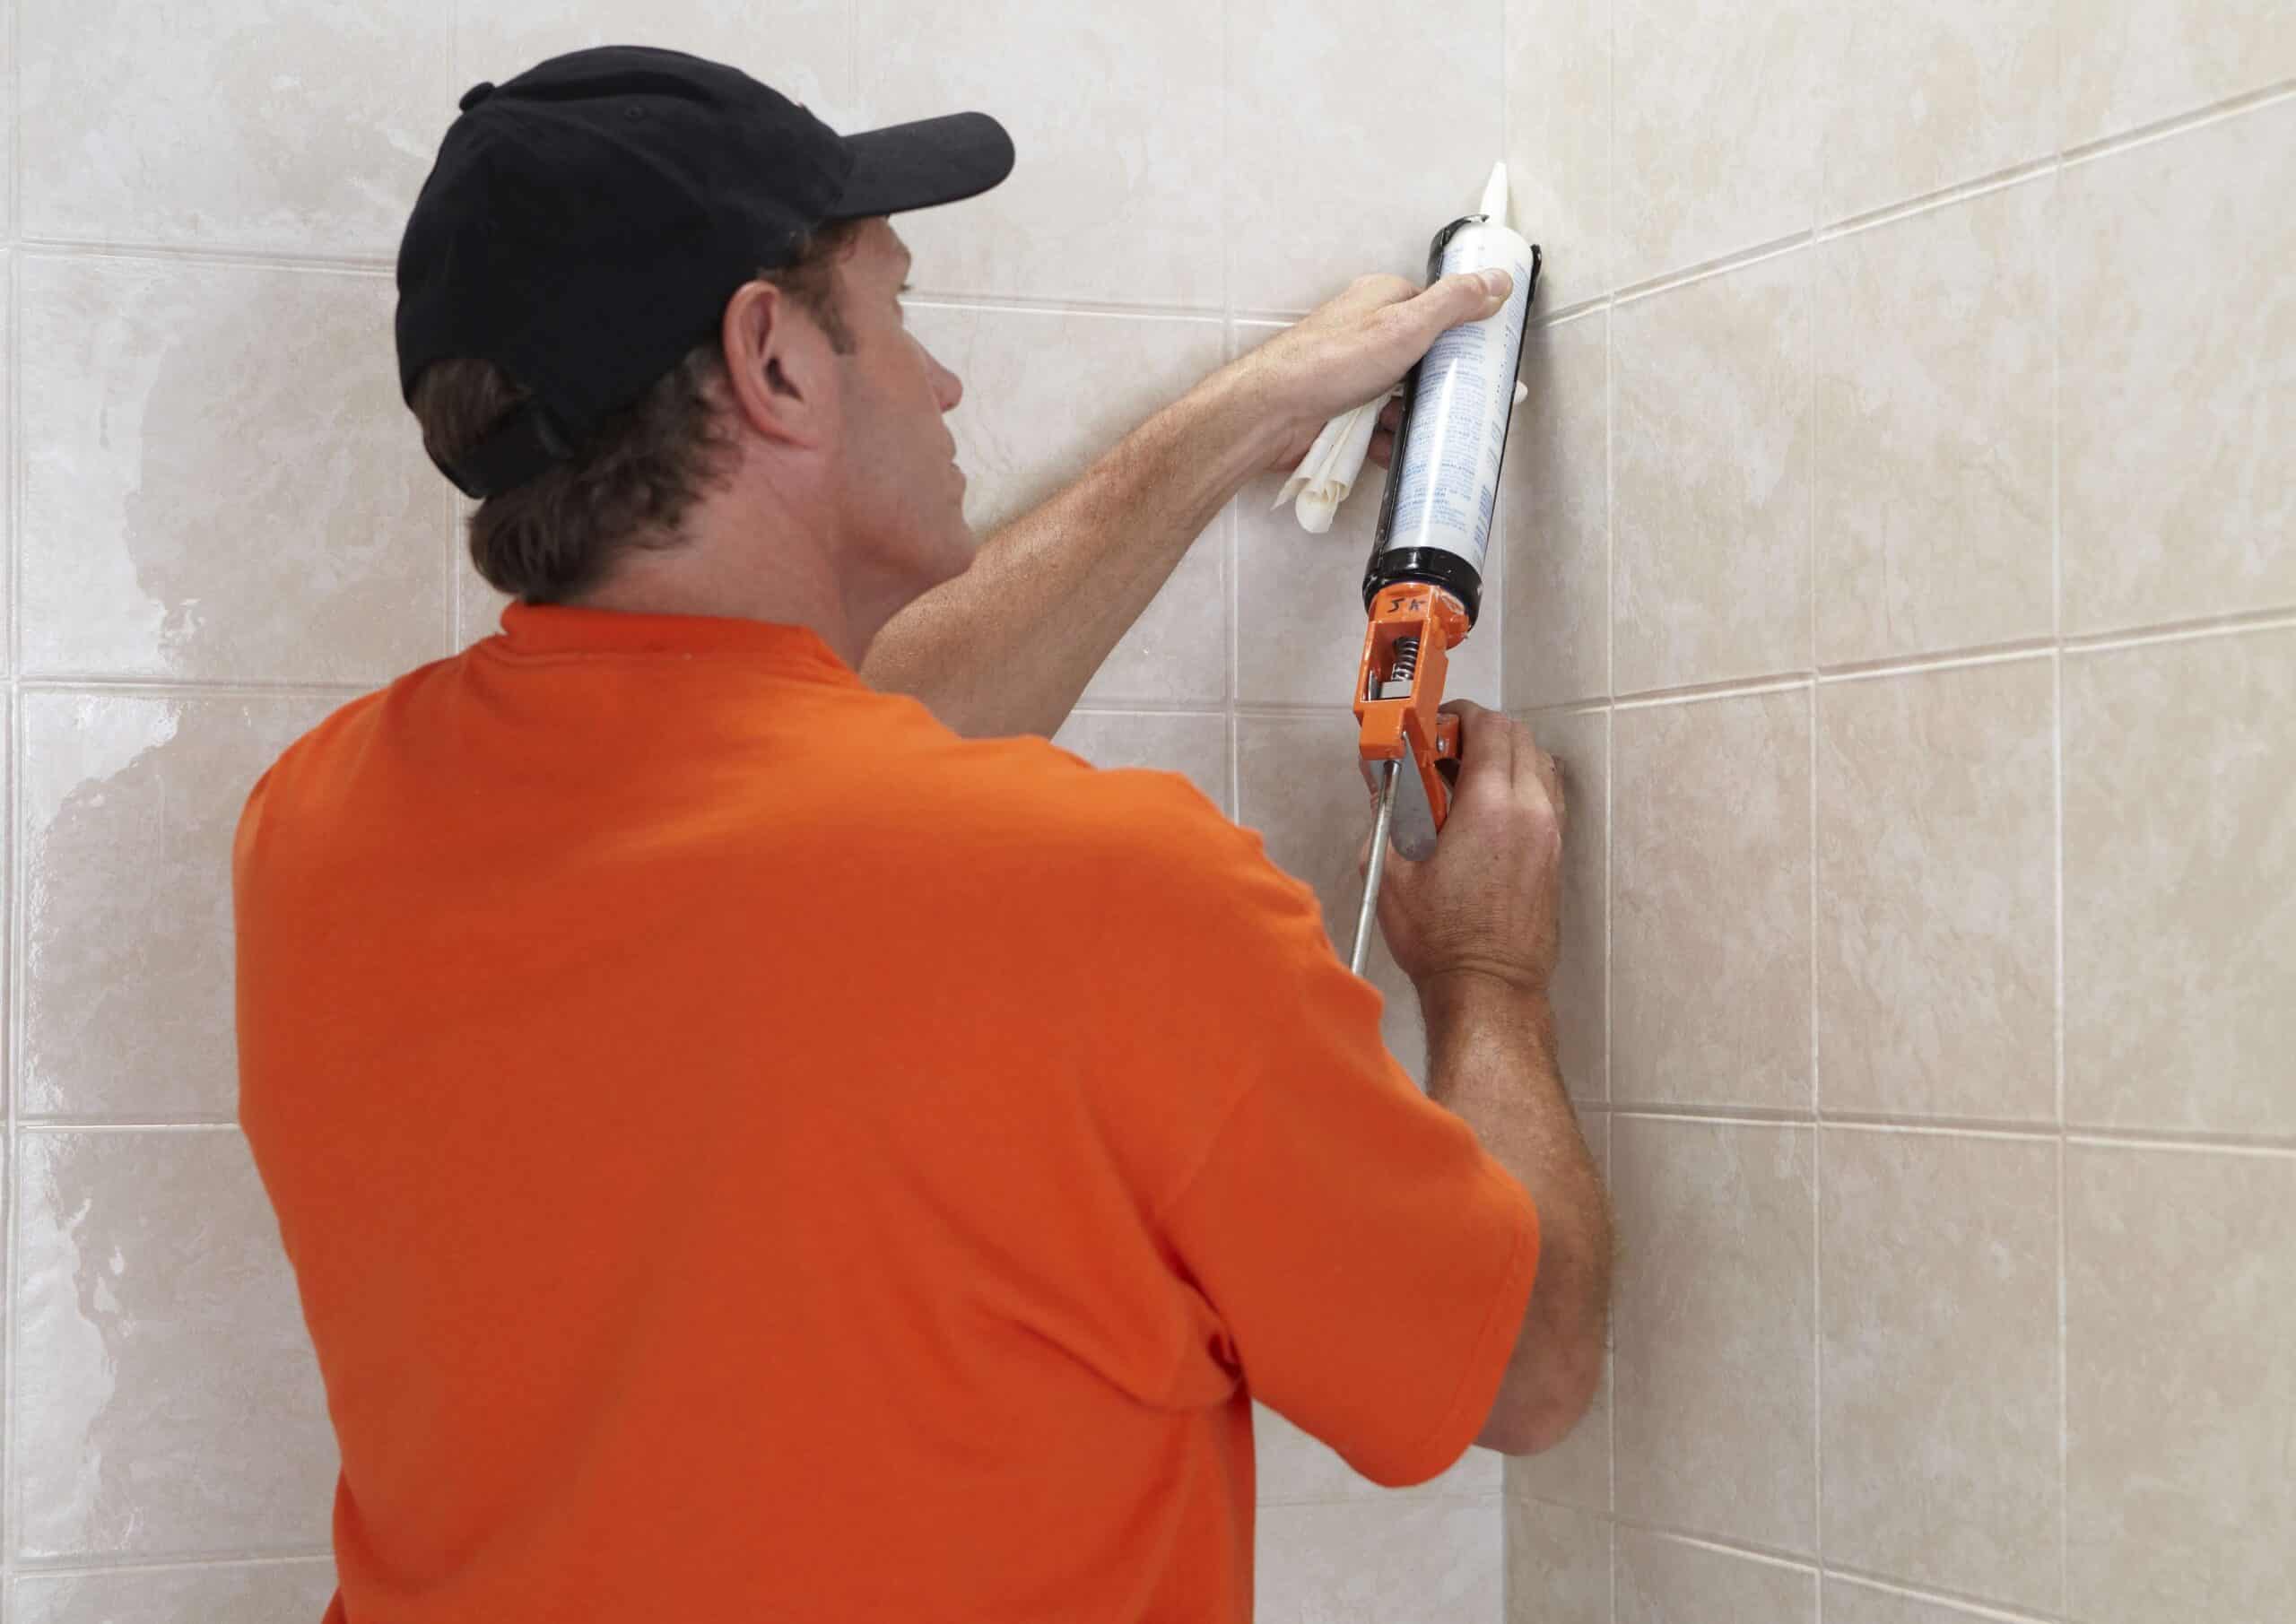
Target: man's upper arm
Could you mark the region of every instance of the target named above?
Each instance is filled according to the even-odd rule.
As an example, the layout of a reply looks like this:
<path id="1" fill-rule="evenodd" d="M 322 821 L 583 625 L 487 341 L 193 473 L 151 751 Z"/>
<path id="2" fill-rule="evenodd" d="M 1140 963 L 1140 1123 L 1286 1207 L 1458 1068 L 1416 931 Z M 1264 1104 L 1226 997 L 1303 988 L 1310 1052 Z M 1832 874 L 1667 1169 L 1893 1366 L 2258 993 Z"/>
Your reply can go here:
<path id="1" fill-rule="evenodd" d="M 1229 1065 L 1233 1093 L 1215 1133 L 1154 1212 L 1159 1227 L 1223 1323 L 1253 1394 L 1329 1445 L 1367 1477 L 1389 1485 L 1422 1481 L 1448 1466 L 1481 1430 L 1516 1342 L 1539 1255 L 1536 1216 L 1527 1193 L 1486 1152 L 1465 1121 L 1426 1100 L 1382 1045 L 1379 994 L 1337 962 L 1309 892 L 1271 869 L 1252 839 L 1230 830 L 1210 869 L 1177 882 L 1208 944 L 1192 1047 Z"/>

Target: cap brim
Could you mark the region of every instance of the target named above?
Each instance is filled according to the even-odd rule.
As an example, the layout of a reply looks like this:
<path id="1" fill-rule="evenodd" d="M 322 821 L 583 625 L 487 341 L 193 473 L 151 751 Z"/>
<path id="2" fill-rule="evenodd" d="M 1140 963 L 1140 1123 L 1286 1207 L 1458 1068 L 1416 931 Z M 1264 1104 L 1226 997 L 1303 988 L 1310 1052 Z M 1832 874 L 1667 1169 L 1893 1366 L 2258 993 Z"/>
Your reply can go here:
<path id="1" fill-rule="evenodd" d="M 1009 176 L 1015 159 L 1011 136 L 994 117 L 980 112 L 965 112 L 881 128 L 843 137 L 856 161 L 846 186 L 826 219 L 839 220 L 892 214 L 960 201 L 990 189 Z"/>

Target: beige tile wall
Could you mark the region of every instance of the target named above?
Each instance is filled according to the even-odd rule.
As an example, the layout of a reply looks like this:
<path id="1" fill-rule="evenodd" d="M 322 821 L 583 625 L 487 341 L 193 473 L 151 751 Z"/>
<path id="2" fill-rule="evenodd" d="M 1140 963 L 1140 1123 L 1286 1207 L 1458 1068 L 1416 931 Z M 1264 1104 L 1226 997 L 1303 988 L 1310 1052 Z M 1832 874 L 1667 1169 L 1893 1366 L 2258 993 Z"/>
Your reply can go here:
<path id="1" fill-rule="evenodd" d="M 1480 1452 L 1422 1489 L 1371 1491 L 1309 1437 L 1263 1417 L 1262 1613 L 1274 1620 L 1847 1620 L 2273 1619 L 2296 1611 L 2289 1490 L 2296 1204 L 2296 308 L 2287 297 L 2296 29 L 2279 0 L 1963 0 L 1891 16 L 1831 0 L 1448 0 L 1440 26 L 1402 27 L 1373 0 L 1008 5 L 956 22 L 910 0 L 631 0 L 135 9 L 104 0 L 0 0 L 13 151 L 4 208 L 10 889 L 4 1616 L 14 1622 L 309 1620 L 324 1593 L 329 1442 L 273 1229 L 230 1118 L 223 850 L 238 795 L 278 743 L 349 695 L 489 630 L 499 601 L 471 576 L 392 386 L 389 253 L 456 93 L 549 51 L 613 38 L 686 45 L 744 63 L 848 128 L 979 104 L 1015 129 L 1022 167 L 992 198 L 902 222 L 919 256 L 913 320 L 969 381 L 955 424 L 984 529 L 1027 506 L 1141 414 L 1369 269 L 1418 274 L 1426 241 L 1503 152 L 1549 266 L 1485 612 L 1454 687 L 1526 715 L 1563 760 L 1572 798 L 1558 1020 L 1569 1081 L 1618 1181 L 1623 1268 L 1611 1376 L 1586 1427 L 1552 1456 L 1506 1470 Z M 1271 477 L 1214 521 L 1060 735 L 1095 761 L 1177 769 L 1265 838 L 1346 929 L 1362 814 L 1344 714 L 1377 480 L 1322 538 L 1269 511 Z M 1422 1040 L 1408 990 L 1382 961 L 1391 1046 L 1416 1066 Z"/>
<path id="2" fill-rule="evenodd" d="M 900 222 L 918 255 L 911 323 L 968 386 L 952 423 L 970 478 L 969 517 L 985 533 L 1052 491 L 1140 418 L 1367 270 L 1419 273 L 1431 232 L 1467 204 L 1509 137 L 1504 83 L 1550 67 L 1502 60 L 1499 8 L 1456 0 L 1449 27 L 1401 30 L 1370 0 L 1185 0 L 1156 6 L 1031 3 L 952 18 L 909 0 L 414 0 L 287 7 L 245 0 L 150 17 L 117 4 L 0 0 L 19 69 L 0 78 L 18 161 L 5 205 L 4 594 L 13 816 L 8 1347 L 0 1618 L 50 1624 L 210 1616 L 250 1624 L 313 1618 L 325 1594 L 332 1451 L 288 1276 L 232 1119 L 225 854 L 244 790 L 280 746 L 344 699 L 492 630 L 501 602 L 462 562 L 451 495 L 426 464 L 397 396 L 388 337 L 396 236 L 460 90 L 557 50 L 615 39 L 681 46 L 738 62 L 850 129 L 979 105 L 1013 129 L 1022 163 L 990 197 Z M 1352 913 L 1362 801 L 1344 702 L 1363 625 L 1357 584 L 1378 494 L 1376 480 L 1326 538 L 1270 511 L 1272 476 L 1215 520 L 1091 687 L 1058 743 L 1103 765 L 1179 770 L 1318 889 L 1335 926 Z M 1505 1582 L 1500 1460 L 1478 1450 L 1432 1485 L 1395 1496 L 1363 1484 L 1315 1440 L 1263 1414 L 1263 1611 L 1271 1618 L 1500 1619 Z M 1608 686 L 1604 421 L 1575 423 L 1578 641 L 1542 699 L 1593 699 Z M 1574 949 L 1566 1040 L 1590 1055 L 1575 1084 L 1600 1092 L 1602 954 Z M 1455 664 L 1457 690 L 1500 700 L 1503 573 L 1494 554 L 1486 622 Z M 1600 820 L 1574 848 L 1573 919 L 1598 931 L 1605 900 Z M 1383 960 L 1391 1042 L 1416 1070 L 1423 1042 L 1408 988 Z M 1364 116 L 1439 77 L 1456 99 L 1442 120 Z M 1601 716 L 1578 725 L 1571 770 L 1599 794 L 1608 740 Z M 1606 126 L 1557 117 L 1591 173 L 1606 162 Z M 1568 331 L 1556 366 L 1600 373 L 1605 348 Z M 1535 479 L 1509 487 L 1526 510 L 1547 497 Z"/>
<path id="3" fill-rule="evenodd" d="M 1953 0 L 1908 8 L 1822 0 L 1748 8 L 1698 0 L 1506 0 L 1511 156 L 1535 168 L 1555 294 L 1525 369 L 1543 395 L 1509 459 L 1504 694 L 1566 758 L 1603 761 L 1604 792 L 1580 797 L 1567 847 L 1597 979 L 1558 989 L 1590 1119 L 1605 1126 L 1621 1247 L 1610 1381 L 1580 1437 L 1505 1472 L 1510 1620 L 1628 1624 L 2148 1624 L 2296 1619 L 2296 11 L 2270 0 Z"/>

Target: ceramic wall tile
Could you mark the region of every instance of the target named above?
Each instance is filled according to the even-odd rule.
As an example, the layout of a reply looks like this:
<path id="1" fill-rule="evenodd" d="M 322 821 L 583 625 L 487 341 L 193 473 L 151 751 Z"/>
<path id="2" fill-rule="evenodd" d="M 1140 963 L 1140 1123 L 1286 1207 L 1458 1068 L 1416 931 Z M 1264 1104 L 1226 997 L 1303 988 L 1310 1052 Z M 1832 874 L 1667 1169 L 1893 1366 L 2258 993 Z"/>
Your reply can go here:
<path id="1" fill-rule="evenodd" d="M 1790 0 L 1752 8 L 1706 0 L 1613 0 L 1613 209 L 1617 252 L 1613 282 L 1626 286 L 1808 230 L 1816 222 L 1822 83 L 1829 0 Z"/>
<path id="2" fill-rule="evenodd" d="M 1422 1497 L 1268 1507 L 1257 1517 L 1256 1617 L 1271 1620 L 1380 1620 L 1381 1624 L 1500 1624 L 1504 1578 L 1500 1500 L 1492 1496 L 1467 1500 Z"/>
<path id="3" fill-rule="evenodd" d="M 131 258 L 80 259 L 37 255 L 19 263 L 21 391 L 42 407 L 22 432 L 21 616 L 22 663 L 29 673 L 282 682 L 378 682 L 448 649 L 451 630 L 448 486 L 424 457 L 414 421 L 400 401 L 391 342 L 392 282 L 380 275 Z"/>
<path id="4" fill-rule="evenodd" d="M 1622 1517 L 1794 1551 L 1812 1550 L 1815 1535 L 1815 1275 L 1811 1131 L 1772 1124 L 1730 1124 L 1618 1116 L 1611 1123 L 1611 1169 L 1621 1258 L 1615 1295 L 1613 1384 L 1616 1505 Z"/>
<path id="5" fill-rule="evenodd" d="M 1053 738 L 1053 743 L 1104 769 L 1150 769 L 1180 773 L 1224 812 L 1231 811 L 1229 720 L 1220 714 L 1147 714 L 1097 711 L 1073 712 Z"/>
<path id="6" fill-rule="evenodd" d="M 10 1616 L 14 1624 L 186 1624 L 192 1620 L 213 1620 L 219 1624 L 307 1624 L 325 1611 L 335 1593 L 333 1563 L 321 1559 L 224 1564 L 190 1568 L 132 1569 L 17 1577 L 13 1586 Z"/>
<path id="7" fill-rule="evenodd" d="M 857 120 L 865 128 L 974 108 L 992 114 L 1010 131 L 1017 157 L 1009 178 L 960 206 L 905 213 L 896 224 L 918 256 L 911 281 L 931 293 L 1163 303 L 1216 309 L 1222 301 L 1222 80 L 1213 61 L 1222 34 L 1222 0 L 1173 0 L 1155 5 L 1070 5 L 1059 0 L 1020 0 L 966 13 L 963 27 L 926 26 L 910 0 L 855 0 Z"/>
<path id="8" fill-rule="evenodd" d="M 1818 689 L 1817 1002 L 1819 1093 L 1829 1109 L 2040 1122 L 2055 1118 L 2055 952 L 2054 672 L 2045 658 L 1824 684 Z"/>
<path id="9" fill-rule="evenodd" d="M 239 1133 L 231 1129 L 66 1132 L 30 1129 L 17 1136 L 17 1264 L 12 1444 L 15 1516 L 10 1540 L 18 1560 L 311 1551 L 326 1542 L 336 1462 L 321 1388 L 275 1224 Z"/>
<path id="10" fill-rule="evenodd" d="M 456 107 L 448 82 L 448 9 L 422 0 L 329 0 L 286 7 L 263 0 L 220 0 L 196 7 L 150 8 L 118 0 L 18 0 L 23 230 L 31 236 L 119 243 L 158 243 L 337 256 L 395 254 L 405 218 Z M 296 334 L 297 325 L 283 320 L 271 332 Z"/>
<path id="11" fill-rule="evenodd" d="M 2075 634 L 2172 619 L 2296 604 L 2296 310 L 2280 268 L 2296 260 L 2296 215 L 2283 203 L 2296 189 L 2296 101 L 2283 100 L 2236 117 L 2070 167 L 2064 172 L 2061 277 L 2062 517 L 2065 630 Z M 2163 254 L 2175 257 L 2173 296 L 2160 282 Z"/>
<path id="12" fill-rule="evenodd" d="M 2151 1624 L 2161 1619 L 2284 1619 L 2296 1615 L 2296 1476 L 2289 1468 L 2296 1433 L 2296 1158 L 2074 1144 L 2066 1150 L 2068 1611 L 2094 1624 Z"/>
<path id="13" fill-rule="evenodd" d="M 2296 73 L 2296 26 L 2283 0 L 2058 0 L 2058 28 L 2066 143 L 2077 146 L 2266 86 Z"/>
<path id="14" fill-rule="evenodd" d="M 1507 1624 L 1612 1624 L 1612 1524 L 1598 1515 L 1511 1497 L 1504 1507 Z"/>
<path id="15" fill-rule="evenodd" d="M 2053 369 L 2049 265 L 2053 185 L 2044 178 L 1831 240 L 1816 248 L 1815 585 L 1817 660 L 1825 664 L 1882 659 L 2047 635 L 2052 630 Z"/>
<path id="16" fill-rule="evenodd" d="M 1262 833 L 1270 859 L 1315 890 L 1335 950 L 1344 961 L 1351 949 L 1363 889 L 1356 860 L 1372 828 L 1371 804 L 1356 755 L 1356 725 L 1350 713 L 1336 710 L 1318 716 L 1238 716 L 1238 821 Z M 1382 1027 L 1388 1048 L 1423 1087 L 1427 1041 L 1415 991 L 1388 953 L 1383 936 L 1375 936 L 1365 974 L 1386 999 Z"/>
<path id="17" fill-rule="evenodd" d="M 806 107 L 839 131 L 863 129 L 853 90 L 855 8 L 836 0 L 649 0 L 642 5 L 625 0 L 489 0 L 488 4 L 456 7 L 456 91 L 483 79 L 504 82 L 552 55 L 602 45 L 646 45 L 676 49 L 737 66 Z M 952 101 L 935 111 L 957 109 Z"/>
<path id="18" fill-rule="evenodd" d="M 1364 642 L 1365 608 L 1361 586 L 1385 489 L 1386 472 L 1367 460 L 1357 485 L 1339 508 L 1330 531 L 1316 535 L 1300 528 L 1292 506 L 1273 507 L 1285 475 L 1267 472 L 1247 483 L 1234 503 L 1237 523 L 1237 699 L 1240 704 L 1347 705 L 1351 700 Z M 1469 637 L 1450 654 L 1446 695 L 1498 706 L 1504 578 L 1504 547 L 1493 547 L 1486 562 L 1482 607 Z M 1239 347 L 1248 351 L 1281 329 L 1265 323 L 1238 323 Z"/>
<path id="19" fill-rule="evenodd" d="M 1806 1109 L 1810 1107 L 1810 692 L 1805 688 L 1617 710 L 1613 718 L 1611 897 L 1610 1084 L 1614 1101 L 1714 1104 Z"/>
<path id="20" fill-rule="evenodd" d="M 1527 334 L 1522 377 L 1530 392 L 1511 429 L 1501 473 L 1500 531 L 1508 557 L 1503 623 L 1505 696 L 1511 708 L 1548 706 L 1603 696 L 1609 687 L 1608 317 L 1600 312 Z"/>
<path id="21" fill-rule="evenodd" d="M 277 696 L 236 698 L 36 691 L 22 696 L 20 767 L 25 894 L 18 1112 L 145 1121 L 184 1116 L 229 1118 L 236 1099 L 232 996 L 230 862 L 233 832 L 249 789 L 281 751 L 335 706 L 332 699 Z"/>
<path id="22" fill-rule="evenodd" d="M 2288 810 L 2296 771 L 2296 632 L 2285 629 L 2070 655 L 2065 660 L 2065 865 L 2066 1107 L 2074 1124 L 2296 1134 L 2296 1097 L 2286 1059 L 2296 1045 L 2296 1003 L 2288 996 L 2292 943 L 2296 943 L 2296 821 Z"/>
<path id="23" fill-rule="evenodd" d="M 1618 307 L 1613 311 L 1613 680 L 1621 693 L 1805 670 L 1810 663 L 1810 256 L 1798 251 Z"/>
<path id="24" fill-rule="evenodd" d="M 1226 16 L 1227 291 L 1233 308 L 1302 313 L 1342 292 L 1357 275 L 1383 272 L 1424 282 L 1429 243 L 1438 229 L 1475 207 L 1492 163 L 1502 154 L 1502 17 L 1496 5 L 1448 10 L 1439 26 L 1397 26 L 1396 13 L 1373 0 L 1231 0 Z"/>
<path id="25" fill-rule="evenodd" d="M 1724 1620 L 1748 1624 L 1815 1624 L 1817 1614 L 1816 1575 L 1808 1569 L 1629 1528 L 1617 1533 L 1616 1624 L 1707 1624 Z"/>
<path id="26" fill-rule="evenodd" d="M 1071 483 L 1134 428 L 1222 365 L 1225 337 L 1216 321 L 910 304 L 909 330 L 964 382 L 963 397 L 948 420 L 968 481 L 964 511 L 982 539 Z M 1227 696 L 1229 649 L 1225 514 L 1205 529 L 1085 690 L 1085 703 L 1120 708 L 1127 703 L 1218 704 Z"/>
<path id="27" fill-rule="evenodd" d="M 1544 249 L 1540 305 L 1556 310 L 1607 292 L 1613 259 L 1610 166 L 1612 0 L 1504 0 L 1505 82 L 1504 136 L 1516 228 Z"/>
<path id="28" fill-rule="evenodd" d="M 1937 0 L 1922 6 L 1879 7 L 1842 0 L 1831 15 L 1821 152 L 1822 219 L 1833 221 L 2052 155 L 2057 147 L 2057 0 Z"/>
<path id="29" fill-rule="evenodd" d="M 2059 1429 L 2057 1142 L 1831 1128 L 1821 1142 L 1820 1254 L 1822 1529 L 1826 1558 L 1845 1567 L 2046 1611 L 2058 1606 Z"/>
<path id="30" fill-rule="evenodd" d="M 1600 1100 L 1608 1095 L 1608 726 L 1602 712 L 1551 712 L 1519 716 L 1539 745 L 1555 758 L 1563 777 L 1566 822 L 1562 862 L 1560 958 L 1550 994 L 1564 1081 L 1574 1099 Z"/>

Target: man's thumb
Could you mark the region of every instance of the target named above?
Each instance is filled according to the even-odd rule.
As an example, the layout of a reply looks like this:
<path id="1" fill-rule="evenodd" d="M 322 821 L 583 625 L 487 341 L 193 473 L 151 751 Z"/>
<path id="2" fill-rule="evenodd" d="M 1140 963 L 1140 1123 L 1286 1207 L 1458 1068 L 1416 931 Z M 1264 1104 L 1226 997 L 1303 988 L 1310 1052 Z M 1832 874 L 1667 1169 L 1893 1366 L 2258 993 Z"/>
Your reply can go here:
<path id="1" fill-rule="evenodd" d="M 1495 313 L 1511 293 L 1512 281 L 1510 274 L 1495 268 L 1474 272 L 1457 272 L 1441 278 L 1420 297 L 1430 307 L 1429 315 L 1441 320 L 1440 331 L 1467 321 L 1483 319 Z"/>

